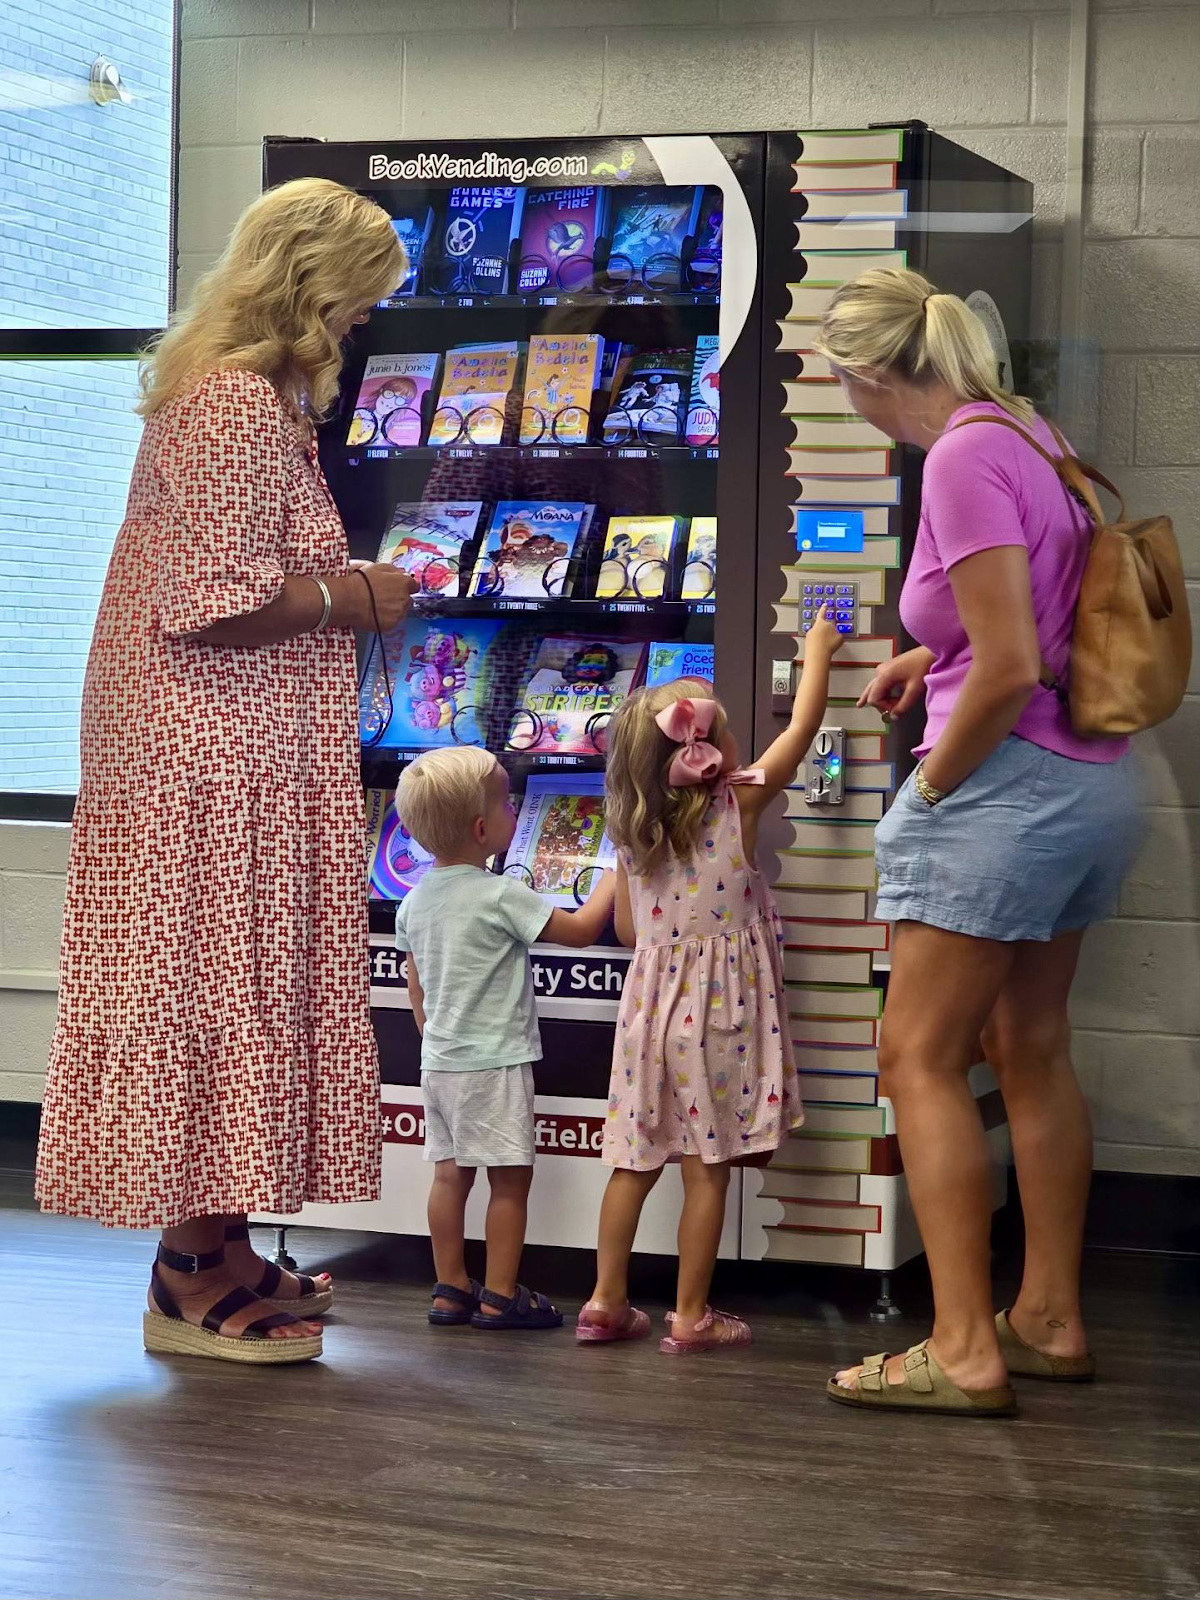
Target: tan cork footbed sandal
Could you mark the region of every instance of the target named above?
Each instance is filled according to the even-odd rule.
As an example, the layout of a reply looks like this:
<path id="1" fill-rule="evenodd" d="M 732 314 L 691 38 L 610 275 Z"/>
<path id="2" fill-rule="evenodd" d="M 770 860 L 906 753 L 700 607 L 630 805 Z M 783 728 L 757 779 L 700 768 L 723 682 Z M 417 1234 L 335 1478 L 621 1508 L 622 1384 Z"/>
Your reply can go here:
<path id="1" fill-rule="evenodd" d="M 892 1384 L 885 1378 L 884 1365 L 890 1358 L 886 1353 L 866 1357 L 854 1388 L 844 1388 L 833 1378 L 827 1384 L 827 1395 L 837 1403 L 862 1409 L 887 1409 L 966 1417 L 1010 1417 L 1016 1413 L 1015 1396 L 1011 1386 L 983 1391 L 964 1391 L 948 1379 L 928 1350 L 928 1340 L 909 1349 L 904 1358 L 905 1376 L 903 1384 Z"/>
<path id="2" fill-rule="evenodd" d="M 1042 1352 L 1022 1340 L 1010 1323 L 1007 1310 L 997 1313 L 996 1322 L 997 1339 L 1009 1373 L 1013 1375 L 1049 1381 L 1078 1383 L 1094 1381 L 1096 1374 L 1095 1357 L 1091 1354 L 1075 1357 L 1054 1356 Z"/>

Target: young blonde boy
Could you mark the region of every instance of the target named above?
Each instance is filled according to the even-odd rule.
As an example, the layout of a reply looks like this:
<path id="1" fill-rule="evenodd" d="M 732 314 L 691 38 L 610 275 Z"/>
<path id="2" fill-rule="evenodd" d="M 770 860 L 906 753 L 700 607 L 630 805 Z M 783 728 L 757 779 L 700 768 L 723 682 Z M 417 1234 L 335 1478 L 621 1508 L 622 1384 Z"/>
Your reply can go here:
<path id="1" fill-rule="evenodd" d="M 422 1044 L 421 1083 L 425 1105 L 425 1159 L 436 1164 L 427 1212 L 437 1275 L 429 1321 L 435 1325 L 534 1330 L 561 1326 L 562 1316 L 543 1294 L 532 1293 L 517 1282 L 527 1223 L 527 1205 L 535 1154 L 533 1063 L 542 1057 L 528 947 L 539 939 L 582 948 L 598 939 L 612 911 L 615 875 L 606 872 L 578 911 L 552 909 L 524 882 L 487 871 L 488 859 L 510 846 L 516 826 L 507 773 L 492 754 L 474 747 L 459 747 L 425 753 L 403 772 L 396 794 L 396 812 L 417 841 L 434 856 L 434 864 L 398 908 L 395 942 L 407 955 L 408 989 Z M 464 1259 L 464 1210 L 479 1166 L 488 1170 L 490 1196 L 486 1221 L 486 1273 L 483 1287 L 467 1275 Z"/>

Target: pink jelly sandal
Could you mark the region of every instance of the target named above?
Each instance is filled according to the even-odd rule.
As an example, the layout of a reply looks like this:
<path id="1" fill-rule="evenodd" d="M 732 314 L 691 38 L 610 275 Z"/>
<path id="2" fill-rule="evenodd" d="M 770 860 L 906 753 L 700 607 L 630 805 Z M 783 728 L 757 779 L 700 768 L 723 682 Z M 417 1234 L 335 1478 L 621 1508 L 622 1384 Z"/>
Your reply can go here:
<path id="1" fill-rule="evenodd" d="M 646 1313 L 628 1304 L 623 1315 L 614 1322 L 612 1313 L 593 1302 L 589 1302 L 580 1311 L 575 1332 L 576 1342 L 610 1342 L 636 1340 L 647 1337 L 651 1330 L 650 1319 Z"/>
<path id="2" fill-rule="evenodd" d="M 745 1320 L 707 1307 L 702 1319 L 694 1325 L 693 1337 L 682 1339 L 669 1335 L 660 1340 L 660 1350 L 666 1354 L 678 1355 L 700 1353 L 720 1348 L 749 1345 L 752 1339 L 750 1326 Z M 677 1321 L 674 1312 L 667 1314 L 666 1320 L 671 1325 Z"/>

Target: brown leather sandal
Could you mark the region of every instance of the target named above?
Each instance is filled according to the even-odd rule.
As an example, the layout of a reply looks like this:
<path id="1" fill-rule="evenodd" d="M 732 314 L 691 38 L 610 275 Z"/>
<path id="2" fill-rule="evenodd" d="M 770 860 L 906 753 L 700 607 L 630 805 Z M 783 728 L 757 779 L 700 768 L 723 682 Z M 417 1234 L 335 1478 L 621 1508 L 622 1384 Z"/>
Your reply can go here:
<path id="1" fill-rule="evenodd" d="M 1080 1383 L 1094 1381 L 1096 1377 L 1096 1363 L 1093 1354 L 1074 1357 L 1055 1356 L 1040 1351 L 1023 1340 L 1011 1325 L 1007 1309 L 996 1315 L 996 1331 L 1000 1350 L 1010 1374 L 1047 1381 Z"/>
<path id="2" fill-rule="evenodd" d="M 320 1316 L 330 1310 L 333 1302 L 332 1286 L 321 1290 L 313 1278 L 303 1273 L 296 1273 L 302 1292 L 299 1297 L 279 1299 L 276 1303 L 300 1314 L 305 1319 Z M 274 1262 L 262 1258 L 264 1272 L 252 1291 L 262 1299 L 271 1300 L 283 1278 L 283 1271 Z M 225 1231 L 226 1242 L 250 1242 L 250 1234 L 248 1222 L 228 1224 Z"/>
<path id="3" fill-rule="evenodd" d="M 261 1296 L 241 1285 L 233 1289 L 208 1310 L 200 1326 L 187 1321 L 159 1272 L 159 1263 L 174 1271 L 192 1274 L 218 1267 L 224 1262 L 224 1249 L 198 1255 L 175 1252 L 160 1243 L 152 1272 L 151 1293 L 157 1309 L 147 1309 L 143 1318 L 144 1346 L 149 1352 L 188 1355 L 249 1364 L 296 1364 L 322 1355 L 321 1334 L 286 1339 L 266 1337 L 272 1328 L 299 1323 L 302 1319 L 285 1312 L 271 1312 L 255 1320 L 238 1336 L 222 1335 L 220 1329 L 228 1318 L 252 1303 L 264 1303 Z"/>

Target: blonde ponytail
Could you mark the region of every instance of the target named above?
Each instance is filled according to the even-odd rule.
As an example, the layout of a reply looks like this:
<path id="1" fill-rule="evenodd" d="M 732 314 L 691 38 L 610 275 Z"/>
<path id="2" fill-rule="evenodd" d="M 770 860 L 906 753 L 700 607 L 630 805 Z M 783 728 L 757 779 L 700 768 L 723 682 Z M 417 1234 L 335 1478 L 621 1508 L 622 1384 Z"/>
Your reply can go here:
<path id="1" fill-rule="evenodd" d="M 919 273 L 901 269 L 873 269 L 837 289 L 823 317 L 811 347 L 833 365 L 859 381 L 869 382 L 889 373 L 916 384 L 939 382 L 962 399 L 994 403 L 1020 422 L 1031 423 L 1035 411 L 1028 399 L 1008 393 L 999 383 L 996 358 L 982 324 L 959 297 L 938 291 Z"/>

